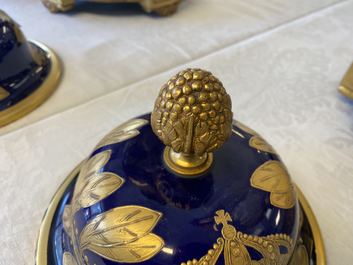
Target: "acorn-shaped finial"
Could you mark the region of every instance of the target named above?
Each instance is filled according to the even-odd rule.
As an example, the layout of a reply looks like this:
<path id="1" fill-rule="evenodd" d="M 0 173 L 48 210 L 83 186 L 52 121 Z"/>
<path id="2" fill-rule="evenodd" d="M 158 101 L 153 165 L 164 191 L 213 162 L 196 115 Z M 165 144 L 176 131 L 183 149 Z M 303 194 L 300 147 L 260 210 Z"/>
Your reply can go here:
<path id="1" fill-rule="evenodd" d="M 151 120 L 153 130 L 165 145 L 170 146 L 175 152 L 190 155 L 196 155 L 200 156 L 213 151 L 221 146 L 231 135 L 232 118 L 231 101 L 222 84 L 218 79 L 209 72 L 199 69 L 188 69 L 180 72 L 169 80 L 161 89 L 153 110 Z"/>

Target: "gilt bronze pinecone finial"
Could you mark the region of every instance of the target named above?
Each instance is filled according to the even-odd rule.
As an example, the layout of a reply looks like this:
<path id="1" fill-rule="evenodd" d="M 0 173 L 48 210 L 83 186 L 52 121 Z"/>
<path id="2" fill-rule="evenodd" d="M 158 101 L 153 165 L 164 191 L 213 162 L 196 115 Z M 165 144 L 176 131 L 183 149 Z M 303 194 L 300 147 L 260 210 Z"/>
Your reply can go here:
<path id="1" fill-rule="evenodd" d="M 169 80 L 161 89 L 152 114 L 152 126 L 154 131 L 166 146 L 171 146 L 175 152 L 181 152 L 187 154 L 194 154 L 201 155 L 207 152 L 211 152 L 221 146 L 229 137 L 231 133 L 232 115 L 230 97 L 226 92 L 221 82 L 209 72 L 199 69 L 189 69 L 180 72 Z"/>
<path id="2" fill-rule="evenodd" d="M 180 72 L 169 80 L 161 89 L 153 110 L 151 120 L 153 131 L 167 147 L 170 155 L 165 155 L 166 162 L 175 170 L 182 174 L 191 175 L 200 173 L 210 166 L 212 161 L 212 156 L 211 152 L 220 147 L 231 135 L 232 118 L 231 101 L 222 84 L 218 79 L 209 72 L 199 69 L 189 69 Z M 183 167 L 191 168 L 200 167 L 203 163 L 207 163 L 199 170 L 182 170 Z M 180 170 L 176 170 L 173 164 L 178 164 Z M 170 164 L 168 161 L 175 161 Z"/>

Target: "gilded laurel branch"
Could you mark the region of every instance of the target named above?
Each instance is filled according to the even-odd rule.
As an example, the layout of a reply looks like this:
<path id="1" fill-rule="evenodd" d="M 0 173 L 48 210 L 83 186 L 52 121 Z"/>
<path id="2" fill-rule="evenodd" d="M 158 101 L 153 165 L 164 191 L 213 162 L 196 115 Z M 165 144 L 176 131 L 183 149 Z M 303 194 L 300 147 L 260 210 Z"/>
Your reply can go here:
<path id="1" fill-rule="evenodd" d="M 113 172 L 101 172 L 101 170 L 109 160 L 111 156 L 111 150 L 106 150 L 95 155 L 89 159 L 83 164 L 79 175 L 77 179 L 75 188 L 74 192 L 73 203 L 73 208 L 74 212 L 81 208 L 89 207 L 105 198 L 112 193 L 121 187 L 125 180 Z"/>
<path id="2" fill-rule="evenodd" d="M 152 233 L 153 228 L 157 225 L 162 214 L 147 208 L 139 206 L 132 205 L 126 206 L 118 207 L 97 216 L 87 224 L 81 233 L 80 238 L 80 247 L 82 251 L 87 249 L 94 252 L 103 257 L 116 262 L 133 263 L 141 262 L 149 259 L 159 252 L 164 245 L 164 241 L 158 236 Z"/>
<path id="3" fill-rule="evenodd" d="M 231 126 L 232 120 L 231 101 L 221 82 L 209 72 L 199 69 L 189 69 L 180 72 L 169 80 L 161 89 L 152 113 L 151 120 L 153 130 L 158 137 L 162 140 L 165 145 L 172 147 L 175 152 L 201 155 L 207 152 L 211 152 L 221 146 L 231 136 Z"/>
<path id="4" fill-rule="evenodd" d="M 124 183 L 124 179 L 112 172 L 105 172 L 103 169 L 110 159 L 111 155 L 111 150 L 104 150 L 87 159 L 83 164 L 76 182 L 73 198 L 70 204 L 65 207 L 62 219 L 65 232 L 68 234 L 73 243 L 74 255 L 69 252 L 64 252 L 63 257 L 63 265 L 82 265 L 88 262 L 83 260 L 84 250 L 89 250 L 103 257 L 117 262 L 128 263 L 137 263 L 150 259 L 160 251 L 164 245 L 163 239 L 152 233 L 153 228 L 157 225 L 162 215 L 161 213 L 144 207 L 133 205 L 118 207 L 98 215 L 87 223 L 79 235 L 74 224 L 74 216 L 76 212 L 82 208 L 89 207 L 99 202 L 120 188 Z M 101 141 L 95 148 L 97 150 L 102 147 L 121 142 L 136 136 L 141 132 L 137 130 L 149 122 L 142 119 L 134 119 L 116 128 Z"/>

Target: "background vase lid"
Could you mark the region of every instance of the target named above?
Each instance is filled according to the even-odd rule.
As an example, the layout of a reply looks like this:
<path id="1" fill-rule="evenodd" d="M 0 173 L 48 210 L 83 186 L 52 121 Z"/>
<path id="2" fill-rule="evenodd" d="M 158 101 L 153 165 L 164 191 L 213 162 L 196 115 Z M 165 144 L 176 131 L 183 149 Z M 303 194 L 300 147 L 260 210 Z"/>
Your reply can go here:
<path id="1" fill-rule="evenodd" d="M 76 5 L 86 3 L 108 4 L 117 3 L 139 3 L 145 12 L 151 13 L 155 13 L 161 16 L 167 16 L 172 14 L 176 12 L 179 4 L 181 0 L 157 0 L 159 1 L 151 0 L 128 0 L 130 1 L 122 0 L 82 0 L 84 1 L 78 0 L 42 0 L 43 4 L 48 8 L 48 10 L 54 13 L 59 12 L 65 12 L 73 9 Z"/>
<path id="2" fill-rule="evenodd" d="M 60 76 L 60 67 L 58 59 L 54 53 L 48 48 L 42 44 L 34 41 L 27 41 L 21 30 L 19 25 L 14 21 L 4 12 L 0 9 L 0 105 L 0 126 L 5 125 L 21 117 L 31 111 L 45 100 L 54 90 L 57 86 Z"/>

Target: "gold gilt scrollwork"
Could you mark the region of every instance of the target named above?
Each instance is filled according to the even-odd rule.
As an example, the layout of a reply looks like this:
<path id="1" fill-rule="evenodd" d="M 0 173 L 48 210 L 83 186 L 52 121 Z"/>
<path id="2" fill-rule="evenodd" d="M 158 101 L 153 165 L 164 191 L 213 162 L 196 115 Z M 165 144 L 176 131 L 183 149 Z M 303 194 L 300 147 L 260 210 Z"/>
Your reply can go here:
<path id="1" fill-rule="evenodd" d="M 124 179 L 112 172 L 106 172 L 102 170 L 111 157 L 111 150 L 107 150 L 96 154 L 84 162 L 76 182 L 73 198 L 70 205 L 66 205 L 62 218 L 64 229 L 73 243 L 74 255 L 68 252 L 63 253 L 63 265 L 82 265 L 86 264 L 83 258 L 83 254 L 85 250 L 89 250 L 103 257 L 117 262 L 128 263 L 137 263 L 150 259 L 160 251 L 164 245 L 163 239 L 152 233 L 153 228 L 157 225 L 162 215 L 161 213 L 144 207 L 133 205 L 118 207 L 98 215 L 87 223 L 79 235 L 74 223 L 74 216 L 76 212 L 82 208 L 89 207 L 99 202 L 120 188 L 124 183 Z M 134 119 L 116 128 L 97 145 L 96 149 L 108 145 L 124 141 L 140 134 L 137 129 L 148 123 L 148 121 L 141 119 Z"/>
<path id="2" fill-rule="evenodd" d="M 232 220 L 231 215 L 223 210 L 218 210 L 214 218 L 216 225 L 222 225 L 222 237 L 218 238 L 217 243 L 213 245 L 213 248 L 209 250 L 207 254 L 198 260 L 194 259 L 180 264 L 184 265 L 192 264 L 197 265 L 215 265 L 223 251 L 225 265 L 264 265 L 287 264 L 293 249 L 293 242 L 289 235 L 282 234 L 276 234 L 263 237 L 248 235 L 238 231 L 236 229 L 233 225 L 229 224 Z M 261 254 L 262 258 L 259 260 L 252 260 L 248 250 L 249 247 Z M 285 248 L 286 252 L 282 254 L 280 248 Z"/>
<path id="3" fill-rule="evenodd" d="M 271 204 L 275 206 L 280 208 L 287 209 L 294 207 L 296 201 L 296 197 L 293 184 L 291 182 L 290 178 L 286 169 L 280 161 L 272 160 L 266 162 L 256 169 L 252 175 L 250 180 L 251 186 L 265 191 L 270 192 L 270 200 Z"/>

